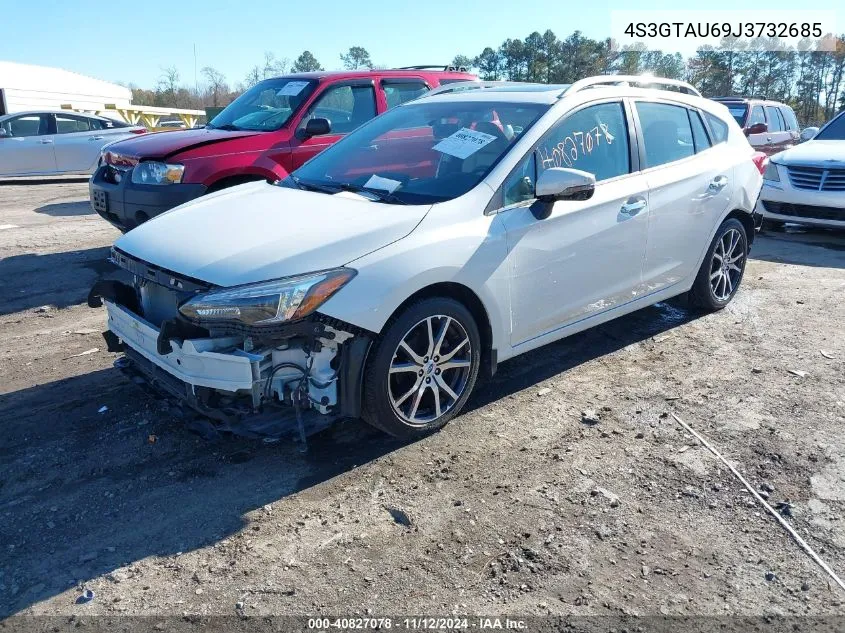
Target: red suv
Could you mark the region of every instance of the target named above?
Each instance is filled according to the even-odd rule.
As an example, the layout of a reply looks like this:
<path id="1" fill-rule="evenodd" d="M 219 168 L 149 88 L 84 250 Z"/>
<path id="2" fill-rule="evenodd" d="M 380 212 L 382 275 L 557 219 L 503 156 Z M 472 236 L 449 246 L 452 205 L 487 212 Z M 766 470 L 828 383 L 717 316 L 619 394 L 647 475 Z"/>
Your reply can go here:
<path id="1" fill-rule="evenodd" d="M 391 70 L 301 73 L 261 81 L 236 99 L 202 129 L 150 134 L 106 146 L 89 185 L 91 204 L 98 214 L 124 232 L 169 209 L 210 192 L 249 181 L 281 179 L 321 151 L 378 114 L 445 83 L 476 80 L 474 75 L 452 68 L 433 70 L 428 66 Z"/>
<path id="2" fill-rule="evenodd" d="M 760 97 L 714 97 L 713 100 L 720 102 L 728 108 L 731 114 L 743 130 L 753 148 L 770 156 L 793 146 L 799 142 L 799 126 L 794 111 L 787 105 Z"/>

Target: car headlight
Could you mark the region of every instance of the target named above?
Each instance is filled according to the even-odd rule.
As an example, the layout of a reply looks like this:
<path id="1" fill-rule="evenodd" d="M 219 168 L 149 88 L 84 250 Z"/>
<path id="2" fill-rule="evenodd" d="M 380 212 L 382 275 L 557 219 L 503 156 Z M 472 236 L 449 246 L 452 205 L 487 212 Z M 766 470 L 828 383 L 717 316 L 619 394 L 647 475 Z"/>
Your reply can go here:
<path id="1" fill-rule="evenodd" d="M 170 164 L 154 161 L 143 161 L 133 168 L 131 178 L 132 182 L 137 184 L 162 185 L 180 183 L 184 172 L 184 165 L 176 164 Z"/>
<path id="2" fill-rule="evenodd" d="M 195 296 L 179 307 L 180 313 L 191 321 L 207 324 L 233 322 L 256 326 L 277 324 L 281 322 L 298 320 L 312 313 L 355 276 L 356 271 L 347 267 L 332 270 L 213 291 Z"/>
<path id="3" fill-rule="evenodd" d="M 763 175 L 763 179 L 768 181 L 775 182 L 780 182 L 779 171 L 778 173 L 777 164 L 770 161 L 767 166 L 765 170 Z"/>

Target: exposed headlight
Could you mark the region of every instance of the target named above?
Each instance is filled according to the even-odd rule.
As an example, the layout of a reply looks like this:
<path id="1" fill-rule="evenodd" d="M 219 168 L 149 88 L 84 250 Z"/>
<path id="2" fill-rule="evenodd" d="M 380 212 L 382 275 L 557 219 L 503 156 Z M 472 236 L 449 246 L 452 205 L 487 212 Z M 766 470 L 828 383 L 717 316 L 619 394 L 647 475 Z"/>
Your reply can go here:
<path id="1" fill-rule="evenodd" d="M 158 185 L 164 185 L 177 183 L 181 182 L 184 171 L 184 166 L 179 164 L 169 164 L 153 161 L 142 161 L 132 171 L 131 179 L 133 183 L 139 184 Z"/>
<path id="2" fill-rule="evenodd" d="M 778 173 L 777 164 L 770 161 L 767 166 L 764 172 L 763 177 L 764 180 L 775 182 L 780 182 L 779 171 Z"/>
<path id="3" fill-rule="evenodd" d="M 191 321 L 208 324 L 213 323 L 238 322 L 247 325 L 268 325 L 301 319 L 313 312 L 356 275 L 356 271 L 347 267 L 327 271 L 213 291 L 196 296 L 185 303 L 179 309 L 180 313 Z"/>

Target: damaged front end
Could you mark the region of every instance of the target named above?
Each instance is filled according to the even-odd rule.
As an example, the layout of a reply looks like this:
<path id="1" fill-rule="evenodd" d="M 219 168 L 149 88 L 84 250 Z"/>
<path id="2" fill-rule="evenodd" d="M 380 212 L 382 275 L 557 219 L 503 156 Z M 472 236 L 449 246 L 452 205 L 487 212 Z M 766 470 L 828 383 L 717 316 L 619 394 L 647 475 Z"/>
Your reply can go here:
<path id="1" fill-rule="evenodd" d="M 318 313 L 316 309 L 356 274 L 353 270 L 343 268 L 263 283 L 222 289 L 157 267 L 112 248 L 112 261 L 131 275 L 131 281 L 99 280 L 89 292 L 88 304 L 92 307 L 107 306 L 108 330 L 104 335 L 111 351 L 124 351 L 116 366 L 178 400 L 215 422 L 215 428 L 253 437 L 275 437 L 295 431 L 301 439 L 340 418 L 355 418 L 360 416 L 363 367 L 373 337 L 369 332 Z"/>

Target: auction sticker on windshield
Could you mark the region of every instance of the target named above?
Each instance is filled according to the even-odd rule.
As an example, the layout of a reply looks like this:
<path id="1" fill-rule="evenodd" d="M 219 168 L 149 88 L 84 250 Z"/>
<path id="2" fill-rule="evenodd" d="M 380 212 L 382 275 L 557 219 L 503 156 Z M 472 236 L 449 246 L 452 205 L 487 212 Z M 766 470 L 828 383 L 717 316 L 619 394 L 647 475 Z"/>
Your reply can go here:
<path id="1" fill-rule="evenodd" d="M 296 96 L 308 85 L 308 81 L 290 81 L 277 91 L 277 96 Z"/>
<path id="2" fill-rule="evenodd" d="M 377 175 L 372 175 L 370 179 L 364 184 L 364 187 L 372 189 L 379 189 L 387 191 L 389 193 L 393 193 L 402 183 L 399 181 L 381 177 Z"/>
<path id="3" fill-rule="evenodd" d="M 495 136 L 466 128 L 462 128 L 449 136 L 445 138 L 432 148 L 437 151 L 463 160 L 467 158 L 496 139 Z"/>

